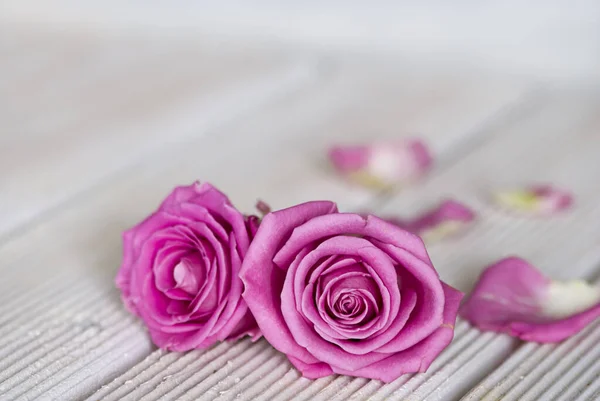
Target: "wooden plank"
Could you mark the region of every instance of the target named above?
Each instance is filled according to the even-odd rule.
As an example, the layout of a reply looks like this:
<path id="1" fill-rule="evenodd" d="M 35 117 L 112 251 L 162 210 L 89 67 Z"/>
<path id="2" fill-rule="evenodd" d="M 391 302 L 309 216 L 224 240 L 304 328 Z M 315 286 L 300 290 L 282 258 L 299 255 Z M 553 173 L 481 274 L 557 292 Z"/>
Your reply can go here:
<path id="1" fill-rule="evenodd" d="M 596 399 L 600 391 L 600 366 L 598 362 L 600 355 L 597 345 L 600 340 L 600 320 L 578 334 L 559 344 L 551 344 L 541 345 L 533 343 L 524 344 L 492 373 L 470 391 L 462 400 L 468 401 L 497 399 L 526 401 L 535 400 L 589 400 Z"/>
<path id="2" fill-rule="evenodd" d="M 134 323 L 119 306 L 118 294 L 112 289 L 112 279 L 120 259 L 120 232 L 147 215 L 173 186 L 200 178 L 212 181 L 229 194 L 242 210 L 251 211 L 257 195 L 280 208 L 303 200 L 319 198 L 338 199 L 344 209 L 362 208 L 373 200 L 373 194 L 346 184 L 323 168 L 322 155 L 327 143 L 368 138 L 367 129 L 382 137 L 408 135 L 408 128 L 421 128 L 437 154 L 449 158 L 478 134 L 489 118 L 516 101 L 528 86 L 497 81 L 473 86 L 448 82 L 454 80 L 469 81 L 471 77 L 428 74 L 425 78 L 416 70 L 407 70 L 401 75 L 366 74 L 362 68 L 344 67 L 334 80 L 296 93 L 251 116 L 221 126 L 202 138 L 192 136 L 181 142 L 170 143 L 152 151 L 150 155 L 80 192 L 6 242 L 0 249 L 4 299 L 1 316 L 3 320 L 0 354 L 4 356 L 0 379 L 0 400 L 17 396 L 31 398 L 46 396 L 76 398 L 90 393 L 119 373 L 134 379 L 118 379 L 101 393 L 114 398 L 167 398 L 188 390 L 190 399 L 207 389 L 224 398 L 243 393 L 243 397 L 269 396 L 267 387 L 283 375 L 299 397 L 313 393 L 315 384 L 290 372 L 289 367 L 264 341 L 251 345 L 247 342 L 219 345 L 211 350 L 183 355 L 154 353 L 130 372 L 126 370 L 150 353 L 150 344 L 139 323 Z M 163 133 L 187 125 L 193 109 L 186 108 L 174 119 L 162 118 Z M 11 363 L 36 349 L 43 349 L 44 355 L 25 371 L 16 371 Z M 100 140 L 94 144 L 112 150 L 115 142 Z M 259 369 L 262 363 L 277 370 L 275 376 Z M 71 160 L 60 168 L 76 169 L 83 166 Z M 446 132 L 455 132 L 455 140 L 449 142 Z M 72 354 L 73 345 L 86 351 Z M 246 366 L 255 367 L 259 373 L 253 375 Z M 211 366 L 198 372 L 193 366 Z M 227 376 L 234 367 L 239 376 Z M 107 133 L 108 125 L 94 134 Z M 72 325 L 80 328 L 73 332 L 67 328 Z M 384 131 L 385 127 L 399 127 L 395 130 Z M 357 121 L 369 121 L 360 127 Z M 149 366 L 149 373 L 139 366 Z M 496 89 L 497 97 L 490 95 Z"/>
<path id="3" fill-rule="evenodd" d="M 502 257 L 515 254 L 526 258 L 548 273 L 559 278 L 588 277 L 594 273 L 600 259 L 598 244 L 599 226 L 595 223 L 600 217 L 598 204 L 599 182 L 590 171 L 600 171 L 600 161 L 597 157 L 600 147 L 598 111 L 600 107 L 599 95 L 582 96 L 565 93 L 556 93 L 546 99 L 542 108 L 527 118 L 499 129 L 501 133 L 492 140 L 419 186 L 402 192 L 389 201 L 381 211 L 382 214 L 409 216 L 445 197 L 454 197 L 473 207 L 479 215 L 477 224 L 464 236 L 429 245 L 429 252 L 443 279 L 464 291 L 469 291 L 481 270 L 488 264 Z M 489 333 L 480 335 L 478 331 L 459 322 L 453 343 L 432 366 L 427 373 L 404 377 L 387 385 L 355 379 L 345 385 L 358 389 L 354 393 L 344 392 L 346 399 L 395 400 L 449 400 L 458 399 L 511 353 L 518 342 L 506 336 Z M 577 200 L 577 205 L 570 213 L 546 220 L 519 218 L 501 213 L 489 205 L 486 198 L 487 192 L 495 188 L 540 181 L 547 182 L 572 190 Z M 495 381 L 485 381 L 486 388 L 495 387 Z M 510 364 L 503 372 L 510 372 Z"/>
<path id="4" fill-rule="evenodd" d="M 0 118 L 3 122 L 0 151 L 0 237 L 74 195 L 97 184 L 101 180 L 140 160 L 163 145 L 203 135 L 209 127 L 258 106 L 264 101 L 310 80 L 311 65 L 277 52 L 222 47 L 209 44 L 157 40 L 151 45 L 133 40 L 106 39 L 59 35 L 54 39 L 59 45 L 45 37 L 42 43 L 52 43 L 50 56 L 36 76 L 10 77 L 20 70 L 0 65 L 0 74 L 5 74 L 6 86 L 0 93 Z M 26 45 L 21 51 L 26 53 L 30 50 Z M 33 60 L 26 58 L 26 66 Z"/>

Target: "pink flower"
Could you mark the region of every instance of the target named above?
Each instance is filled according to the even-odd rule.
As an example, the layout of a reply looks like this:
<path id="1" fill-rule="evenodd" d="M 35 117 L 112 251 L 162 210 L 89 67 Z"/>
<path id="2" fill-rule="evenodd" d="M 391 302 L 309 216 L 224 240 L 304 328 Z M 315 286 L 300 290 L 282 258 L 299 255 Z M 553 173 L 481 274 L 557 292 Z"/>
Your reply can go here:
<path id="1" fill-rule="evenodd" d="M 254 216 L 246 217 L 234 208 L 226 196 L 208 183 L 196 183 L 189 186 L 177 187 L 163 202 L 157 211 L 123 235 L 124 245 L 123 261 L 116 278 L 116 285 L 120 288 L 125 306 L 144 321 L 155 344 L 162 348 L 179 351 L 208 347 L 217 341 L 239 337 L 246 334 L 258 337 L 259 331 L 254 320 L 241 296 L 243 285 L 238 275 L 251 240 L 258 227 L 258 219 Z"/>
<path id="2" fill-rule="evenodd" d="M 386 220 L 419 236 L 427 243 L 431 243 L 449 237 L 459 234 L 467 228 L 475 219 L 475 213 L 467 206 L 455 200 L 445 200 L 434 208 L 415 218 L 409 220 L 397 218 L 390 218 Z"/>
<path id="3" fill-rule="evenodd" d="M 571 207 L 573 203 L 573 197 L 569 192 L 549 185 L 534 185 L 527 188 L 498 191 L 494 193 L 493 197 L 496 204 L 505 210 L 519 214 L 538 216 L 549 216 L 558 213 Z"/>
<path id="4" fill-rule="evenodd" d="M 514 257 L 510 257 L 499 261 L 486 269 L 482 274 L 473 292 L 468 298 L 461 308 L 460 315 L 482 330 L 501 332 L 529 341 L 544 343 L 559 342 L 579 332 L 587 325 L 600 316 L 600 287 L 578 280 L 563 282 L 553 281 L 545 277 L 534 267 L 524 260 Z"/>
<path id="5" fill-rule="evenodd" d="M 329 151 L 329 159 L 338 172 L 352 180 L 366 186 L 375 187 L 387 187 L 412 181 L 426 172 L 432 164 L 432 157 L 427 147 L 422 141 L 415 139 L 406 139 L 393 142 L 364 145 L 341 145 L 332 147 Z"/>
<path id="6" fill-rule="evenodd" d="M 243 263 L 241 277 L 245 285 L 244 297 L 266 339 L 277 349 L 286 354 L 293 365 L 309 378 L 317 378 L 335 373 L 391 381 L 405 373 L 424 371 L 453 338 L 455 320 L 462 293 L 440 281 L 420 238 L 392 224 L 373 216 L 338 213 L 335 203 L 324 201 L 305 203 L 269 214 L 265 217 Z"/>

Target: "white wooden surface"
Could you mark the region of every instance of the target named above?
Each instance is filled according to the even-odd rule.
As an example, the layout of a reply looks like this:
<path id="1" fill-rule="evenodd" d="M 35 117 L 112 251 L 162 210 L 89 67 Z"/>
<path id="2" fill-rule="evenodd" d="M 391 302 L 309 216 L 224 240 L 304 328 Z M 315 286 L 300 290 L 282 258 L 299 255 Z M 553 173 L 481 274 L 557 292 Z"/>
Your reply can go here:
<path id="1" fill-rule="evenodd" d="M 342 210 L 371 210 L 385 214 L 409 215 L 447 195 L 463 201 L 479 211 L 479 222 L 466 236 L 430 246 L 431 255 L 444 280 L 468 292 L 484 265 L 506 254 L 521 254 L 555 277 L 596 278 L 600 270 L 600 158 L 600 90 L 553 86 L 527 77 L 417 63 L 398 58 L 367 59 L 345 55 L 326 55 L 307 49 L 244 46 L 198 38 L 149 40 L 100 35 L 25 30 L 3 25 L 0 48 L 0 400 L 67 399 L 114 400 L 196 399 L 243 400 L 367 400 L 473 400 L 596 399 L 600 390 L 597 324 L 561 345 L 522 344 L 504 335 L 483 334 L 459 321 L 454 341 L 424 374 L 407 375 L 389 384 L 337 375 L 313 381 L 305 379 L 264 341 L 219 344 L 208 350 L 177 354 L 154 349 L 141 325 L 123 310 L 112 281 L 121 257 L 120 233 L 149 213 L 173 186 L 198 179 L 211 181 L 224 190 L 242 210 L 251 211 L 258 195 L 276 208 L 315 198 L 336 200 Z M 423 182 L 401 192 L 381 194 L 350 186 L 333 175 L 323 157 L 328 143 L 395 137 L 415 134 L 427 140 L 439 162 Z M 490 188 L 534 181 L 553 182 L 571 189 L 577 197 L 574 212 L 551 220 L 525 220 L 503 215 L 489 207 L 484 198 Z"/>

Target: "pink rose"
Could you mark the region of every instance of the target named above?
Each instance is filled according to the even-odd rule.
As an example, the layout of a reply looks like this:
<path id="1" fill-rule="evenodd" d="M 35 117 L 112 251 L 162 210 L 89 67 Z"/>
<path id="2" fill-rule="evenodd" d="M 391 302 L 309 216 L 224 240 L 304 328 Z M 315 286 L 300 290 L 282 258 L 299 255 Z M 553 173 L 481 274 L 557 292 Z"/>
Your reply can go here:
<path id="1" fill-rule="evenodd" d="M 246 334 L 258 337 L 259 331 L 254 320 L 241 296 L 243 285 L 239 277 L 239 271 L 253 235 L 257 231 L 258 219 L 254 216 L 246 217 L 234 208 L 226 196 L 208 183 L 196 183 L 189 186 L 177 187 L 163 202 L 157 211 L 136 226 L 124 233 L 124 253 L 122 265 L 116 278 L 116 283 L 122 294 L 123 302 L 130 311 L 143 319 L 150 332 L 153 342 L 162 348 L 179 351 L 208 347 L 218 340 L 236 338 Z"/>
<path id="2" fill-rule="evenodd" d="M 456 316 L 462 293 L 440 281 L 420 238 L 392 224 L 373 216 L 362 217 L 356 214 L 338 213 L 335 203 L 324 201 L 306 203 L 269 214 L 265 217 L 244 260 L 241 277 L 245 285 L 244 297 L 266 339 L 276 348 L 287 355 L 292 364 L 307 377 L 316 378 L 336 373 L 383 380 L 388 383 L 405 373 L 425 371 L 436 357 L 452 341 Z"/>

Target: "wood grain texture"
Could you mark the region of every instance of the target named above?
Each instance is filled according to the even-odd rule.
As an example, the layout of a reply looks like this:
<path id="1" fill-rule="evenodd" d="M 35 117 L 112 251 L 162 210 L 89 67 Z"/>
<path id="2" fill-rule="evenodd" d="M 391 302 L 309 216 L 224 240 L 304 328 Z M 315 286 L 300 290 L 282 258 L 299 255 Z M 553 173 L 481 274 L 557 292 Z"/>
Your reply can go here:
<path id="1" fill-rule="evenodd" d="M 49 33 L 38 38 L 42 45 L 31 48 L 23 43 L 34 40 L 23 33 L 12 38 L 27 56 L 15 62 L 2 64 L 0 72 L 5 78 L 0 93 L 0 118 L 3 122 L 0 150 L 0 235 L 34 219 L 42 213 L 127 167 L 139 162 L 164 146 L 204 135 L 210 127 L 253 109 L 269 98 L 291 90 L 312 77 L 311 63 L 281 52 L 222 47 L 217 43 L 185 43 L 164 39 L 148 42 L 116 38 L 76 37 Z"/>
<path id="2" fill-rule="evenodd" d="M 509 253 L 518 253 L 558 278 L 595 276 L 600 260 L 598 182 L 590 171 L 598 171 L 600 94 L 547 88 L 534 80 L 475 71 L 441 69 L 391 58 L 364 61 L 348 56 L 330 57 L 315 51 L 258 47 L 241 49 L 226 43 L 169 39 L 155 41 L 63 33 L 43 34 L 11 31 L 15 37 L 1 38 L 0 123 L 0 332 L 0 400 L 27 399 L 154 400 L 158 399 L 247 400 L 451 400 L 460 398 L 480 382 L 468 397 L 474 400 L 500 385 L 502 394 L 529 399 L 542 394 L 575 398 L 597 392 L 597 364 L 592 356 L 583 356 L 597 339 L 597 327 L 555 348 L 521 345 L 508 337 L 481 333 L 460 321 L 454 341 L 424 374 L 407 375 L 390 384 L 342 376 L 306 380 L 265 341 L 218 344 L 208 350 L 180 354 L 154 350 L 141 324 L 124 312 L 112 282 L 121 257 L 120 233 L 150 213 L 173 186 L 200 179 L 211 181 L 224 190 L 241 210 L 251 212 L 258 197 L 278 208 L 311 199 L 335 199 L 343 210 L 364 210 L 409 216 L 449 195 L 464 201 L 480 213 L 477 225 L 462 237 L 429 246 L 430 253 L 444 280 L 467 291 L 485 264 Z M 426 140 L 437 158 L 436 168 L 419 184 L 399 192 L 373 193 L 340 180 L 327 166 L 324 151 L 332 143 L 378 140 L 416 135 Z M 525 220 L 504 215 L 490 207 L 485 198 L 490 188 L 534 181 L 553 182 L 573 190 L 578 203 L 572 212 L 551 220 Z M 518 384 L 510 368 L 523 360 L 531 369 L 522 370 L 531 388 Z M 572 361 L 555 367 L 535 362 L 542 358 L 560 359 L 567 354 Z M 560 379 L 548 390 L 544 374 Z"/>

